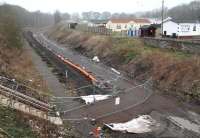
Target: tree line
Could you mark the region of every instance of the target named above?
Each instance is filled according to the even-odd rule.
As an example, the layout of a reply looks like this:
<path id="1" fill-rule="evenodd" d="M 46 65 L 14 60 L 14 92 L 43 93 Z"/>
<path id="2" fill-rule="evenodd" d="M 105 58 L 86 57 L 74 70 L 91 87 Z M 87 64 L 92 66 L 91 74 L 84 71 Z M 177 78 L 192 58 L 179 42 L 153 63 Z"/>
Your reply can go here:
<path id="1" fill-rule="evenodd" d="M 166 6 L 164 9 L 164 15 L 165 19 L 167 17 L 171 17 L 176 20 L 185 21 L 195 20 L 196 21 L 200 21 L 200 1 L 195 1 L 197 0 L 193 1 L 188 4 L 184 4 L 176 6 L 170 9 L 169 10 Z M 160 8 L 161 9 L 156 9 L 151 11 L 142 13 L 141 16 L 143 17 L 156 18 L 161 19 L 161 14 L 162 9 Z"/>
<path id="2" fill-rule="evenodd" d="M 145 12 L 129 13 L 131 14 L 125 13 L 112 13 L 107 11 L 103 12 L 94 12 L 96 11 L 82 12 L 81 14 L 77 13 L 70 14 L 68 13 L 62 13 L 58 11 L 57 11 L 53 14 L 43 13 L 39 11 L 34 12 L 30 12 L 25 9 L 18 6 L 8 5 L 9 4 L 4 4 L 0 6 L 0 9 L 8 10 L 13 12 L 15 14 L 17 23 L 21 25 L 19 26 L 26 27 L 28 26 L 33 27 L 41 27 L 45 26 L 52 25 L 61 21 L 62 20 L 71 20 L 76 21 L 85 20 L 89 21 L 96 20 L 107 20 L 111 18 L 136 18 L 134 17 L 141 18 L 154 18 L 161 19 L 161 13 L 162 9 L 156 9 L 151 11 Z M 164 9 L 164 14 L 165 18 L 170 16 L 174 19 L 179 20 L 200 20 L 200 1 L 194 1 L 188 4 L 185 4 L 179 5 L 170 9 L 169 10 L 166 6 Z M 6 11 L 2 11 L 0 12 L 6 13 Z"/>
<path id="3" fill-rule="evenodd" d="M 77 13 L 70 14 L 68 13 L 64 13 L 62 14 L 57 11 L 56 13 L 58 13 L 60 14 L 60 21 L 61 19 L 66 20 L 75 20 L 73 21 L 86 20 L 90 21 L 93 20 L 107 20 L 111 18 L 136 18 L 134 17 L 141 18 L 154 18 L 161 19 L 161 16 L 162 10 L 160 7 L 159 9 L 155 9 L 151 11 L 145 12 L 139 12 L 130 14 L 124 13 L 113 13 L 106 11 L 101 13 L 99 12 L 92 11 L 86 12 L 82 12 L 81 14 Z M 170 9 L 166 7 L 164 9 L 164 18 L 171 17 L 176 20 L 200 20 L 200 1 L 195 0 L 188 4 L 184 4 L 176 6 Z M 55 14 L 57 16 L 59 15 L 57 14 L 57 15 Z"/>
<path id="4" fill-rule="evenodd" d="M 18 47 L 18 48 L 22 46 L 21 41 L 21 29 L 24 27 L 42 27 L 46 26 L 51 25 L 54 23 L 54 19 L 53 15 L 39 12 L 40 11 L 34 12 L 30 12 L 18 6 L 10 5 L 6 4 L 2 4 L 1 6 L 0 4 L 0 38 L 1 42 L 3 42 L 5 46 L 10 47 Z M 1 44 L 1 46 L 3 46 L 2 43 Z"/>
<path id="5" fill-rule="evenodd" d="M 107 20 L 111 18 L 135 18 L 135 14 L 119 13 L 113 13 L 113 14 L 110 12 L 106 11 L 101 13 L 99 12 L 90 11 L 88 12 L 82 12 L 81 14 L 77 13 L 70 14 L 68 13 L 61 13 L 58 11 L 57 10 L 54 14 L 55 23 L 56 22 L 58 22 L 60 20 L 71 20 L 76 21 L 85 20 L 89 21 L 96 20 Z"/>
<path id="6" fill-rule="evenodd" d="M 54 19 L 53 15 L 45 13 L 43 13 L 39 11 L 34 12 L 30 12 L 23 8 L 18 6 L 6 4 L 2 4 L 1 6 L 0 4 L 0 10 L 1 14 L 4 14 L 10 16 L 15 16 L 16 20 L 16 23 L 22 27 L 41 27 L 53 24 L 54 23 Z"/>
<path id="7" fill-rule="evenodd" d="M 21 31 L 19 23 L 17 23 L 17 18 L 15 13 L 8 7 L 4 5 L 5 6 L 0 6 L 0 46 L 3 47 L 16 47 L 20 48 L 22 46 L 21 43 Z"/>

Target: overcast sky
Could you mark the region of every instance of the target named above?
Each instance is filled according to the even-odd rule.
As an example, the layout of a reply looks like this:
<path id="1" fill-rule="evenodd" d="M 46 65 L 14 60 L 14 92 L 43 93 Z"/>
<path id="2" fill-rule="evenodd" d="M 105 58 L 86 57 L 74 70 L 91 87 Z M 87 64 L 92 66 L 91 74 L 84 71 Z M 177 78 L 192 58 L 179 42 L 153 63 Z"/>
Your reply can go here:
<path id="1" fill-rule="evenodd" d="M 113 13 L 116 12 L 123 12 L 132 13 L 140 11 L 146 11 L 161 7 L 161 1 L 163 0 L 0 0 L 0 2 L 5 3 L 13 4 L 21 6 L 31 11 L 34 11 L 39 10 L 43 12 L 53 12 L 57 9 L 62 12 L 68 12 L 70 13 L 88 11 L 99 11 L 97 12 L 109 11 Z M 194 0 L 165 0 L 165 5 L 170 8 L 179 4 L 192 2 Z"/>

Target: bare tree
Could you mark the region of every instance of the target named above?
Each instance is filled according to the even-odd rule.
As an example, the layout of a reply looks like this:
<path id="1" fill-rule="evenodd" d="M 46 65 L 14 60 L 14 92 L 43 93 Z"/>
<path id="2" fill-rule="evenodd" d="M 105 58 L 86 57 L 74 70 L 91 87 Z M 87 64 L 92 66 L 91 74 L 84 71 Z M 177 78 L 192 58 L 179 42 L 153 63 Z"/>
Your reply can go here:
<path id="1" fill-rule="evenodd" d="M 111 17 L 111 13 L 106 11 L 102 13 L 100 18 L 104 20 L 112 18 Z"/>
<path id="2" fill-rule="evenodd" d="M 60 22 L 61 20 L 61 15 L 59 11 L 57 10 L 54 14 L 54 23 L 56 24 Z"/>
<path id="3" fill-rule="evenodd" d="M 64 13 L 63 15 L 62 13 L 62 19 L 65 20 L 69 20 L 71 17 L 72 16 L 68 13 Z"/>
<path id="4" fill-rule="evenodd" d="M 77 22 L 80 21 L 80 17 L 79 13 L 74 13 L 71 15 L 71 19 Z"/>
<path id="5" fill-rule="evenodd" d="M 90 12 L 83 12 L 82 14 L 82 18 L 85 20 L 90 20 L 90 16 L 91 16 Z"/>

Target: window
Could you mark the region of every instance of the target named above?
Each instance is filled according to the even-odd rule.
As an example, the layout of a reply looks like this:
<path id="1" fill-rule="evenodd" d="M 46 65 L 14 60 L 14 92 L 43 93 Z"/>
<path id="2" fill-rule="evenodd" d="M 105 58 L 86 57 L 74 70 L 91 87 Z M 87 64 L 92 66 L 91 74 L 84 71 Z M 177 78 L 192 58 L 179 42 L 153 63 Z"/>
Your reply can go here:
<path id="1" fill-rule="evenodd" d="M 196 25 L 193 26 L 193 31 L 196 31 Z"/>
<path id="2" fill-rule="evenodd" d="M 127 27 L 127 25 L 125 25 L 125 30 Z"/>
<path id="3" fill-rule="evenodd" d="M 121 29 L 121 25 L 117 24 L 117 29 Z"/>
<path id="4" fill-rule="evenodd" d="M 181 32 L 189 32 L 190 30 L 190 25 L 181 25 Z"/>

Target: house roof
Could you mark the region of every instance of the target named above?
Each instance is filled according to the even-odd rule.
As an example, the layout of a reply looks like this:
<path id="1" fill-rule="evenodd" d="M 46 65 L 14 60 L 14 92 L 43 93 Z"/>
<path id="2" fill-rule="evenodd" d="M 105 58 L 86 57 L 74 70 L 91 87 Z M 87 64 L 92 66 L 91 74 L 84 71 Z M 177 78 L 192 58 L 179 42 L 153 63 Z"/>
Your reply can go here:
<path id="1" fill-rule="evenodd" d="M 180 20 L 174 19 L 170 17 L 166 18 L 163 22 L 164 23 L 170 21 L 177 23 L 199 23 L 199 21 L 197 20 Z"/>
<path id="2" fill-rule="evenodd" d="M 144 30 L 148 30 L 148 29 L 152 28 L 156 29 L 161 28 L 161 25 L 159 24 L 154 24 L 150 25 L 145 25 L 140 28 L 140 29 Z"/>
<path id="3" fill-rule="evenodd" d="M 109 21 L 107 20 L 91 20 L 90 22 L 94 23 L 95 24 L 105 24 Z"/>
<path id="4" fill-rule="evenodd" d="M 174 19 L 173 21 L 177 23 L 199 23 L 199 21 L 197 20 L 178 20 Z"/>
<path id="5" fill-rule="evenodd" d="M 148 29 L 152 27 L 155 28 L 155 27 L 149 25 L 145 25 L 139 28 L 142 29 Z"/>
<path id="6" fill-rule="evenodd" d="M 132 21 L 136 23 L 152 23 L 147 19 L 138 19 L 134 18 L 136 19 L 111 19 L 110 21 L 113 23 L 128 23 Z"/>
<path id="7" fill-rule="evenodd" d="M 73 20 L 66 20 L 63 22 L 70 23 L 79 23 L 77 21 Z"/>

